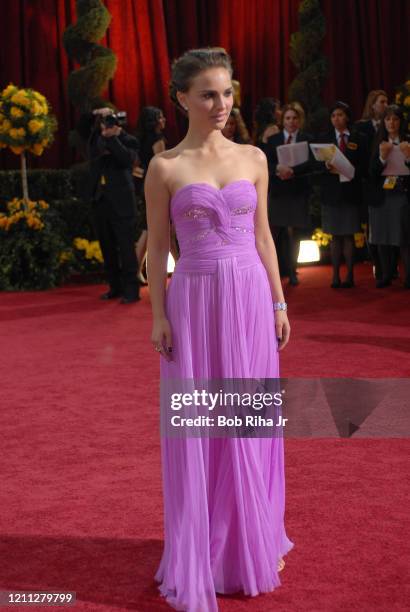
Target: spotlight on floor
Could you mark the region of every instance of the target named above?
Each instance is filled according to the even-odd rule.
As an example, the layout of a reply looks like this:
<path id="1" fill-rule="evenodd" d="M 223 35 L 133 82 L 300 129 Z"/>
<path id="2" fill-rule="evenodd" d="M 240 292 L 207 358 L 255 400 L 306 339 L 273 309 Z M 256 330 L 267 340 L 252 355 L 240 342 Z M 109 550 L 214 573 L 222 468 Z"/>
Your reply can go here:
<path id="1" fill-rule="evenodd" d="M 297 261 L 299 263 L 307 263 L 320 261 L 320 252 L 319 247 L 316 241 L 312 240 L 301 240 L 300 243 L 299 253 Z"/>

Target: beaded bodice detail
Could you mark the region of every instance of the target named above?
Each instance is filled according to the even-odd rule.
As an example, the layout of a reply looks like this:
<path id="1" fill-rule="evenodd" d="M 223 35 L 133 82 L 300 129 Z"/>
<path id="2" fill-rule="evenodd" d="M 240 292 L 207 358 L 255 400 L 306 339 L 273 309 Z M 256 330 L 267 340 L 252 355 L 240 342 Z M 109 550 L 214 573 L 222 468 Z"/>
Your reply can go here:
<path id="1" fill-rule="evenodd" d="M 254 230 L 254 215 L 257 203 L 257 193 L 254 184 L 246 179 L 240 179 L 232 182 L 219 189 L 207 183 L 196 183 L 188 184 L 176 191 L 171 200 L 171 217 L 176 229 L 177 237 L 181 252 L 181 256 L 198 253 L 202 256 L 220 250 L 230 246 L 236 250 L 240 251 L 255 244 Z"/>

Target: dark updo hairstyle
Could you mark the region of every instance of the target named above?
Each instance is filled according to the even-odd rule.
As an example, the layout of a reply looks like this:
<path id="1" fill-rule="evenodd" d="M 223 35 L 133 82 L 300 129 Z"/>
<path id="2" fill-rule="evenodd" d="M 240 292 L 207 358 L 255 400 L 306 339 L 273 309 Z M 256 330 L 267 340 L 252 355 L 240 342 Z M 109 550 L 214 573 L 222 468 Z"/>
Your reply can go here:
<path id="1" fill-rule="evenodd" d="M 349 126 L 350 126 L 352 122 L 352 112 L 350 106 L 346 103 L 342 101 L 337 101 L 331 106 L 329 116 L 330 118 L 331 116 L 335 110 L 339 109 L 343 111 L 346 114 L 348 127 Z"/>
<path id="2" fill-rule="evenodd" d="M 179 110 L 187 117 L 187 113 L 178 101 L 177 92 L 187 92 L 191 86 L 193 78 L 203 71 L 212 68 L 225 68 L 229 73 L 231 77 L 233 72 L 232 61 L 229 55 L 224 48 L 218 47 L 206 47 L 208 48 L 192 49 L 187 51 L 181 56 L 173 61 L 171 68 L 171 79 L 169 83 L 169 94 L 172 101 Z"/>
<path id="3" fill-rule="evenodd" d="M 385 126 L 385 119 L 390 116 L 394 115 L 400 119 L 399 134 L 400 142 L 404 140 L 408 140 L 407 127 L 407 122 L 406 118 L 404 114 L 403 108 L 395 104 L 390 104 L 392 105 L 387 106 L 380 123 L 378 130 L 374 139 L 372 150 L 372 154 L 378 154 L 379 146 L 381 142 L 388 140 L 388 134 L 387 130 Z"/>
<path id="4" fill-rule="evenodd" d="M 268 125 L 277 125 L 276 113 L 280 106 L 280 101 L 272 97 L 265 97 L 260 100 L 255 109 L 254 114 L 254 127 L 253 142 L 255 143 L 259 141 Z"/>

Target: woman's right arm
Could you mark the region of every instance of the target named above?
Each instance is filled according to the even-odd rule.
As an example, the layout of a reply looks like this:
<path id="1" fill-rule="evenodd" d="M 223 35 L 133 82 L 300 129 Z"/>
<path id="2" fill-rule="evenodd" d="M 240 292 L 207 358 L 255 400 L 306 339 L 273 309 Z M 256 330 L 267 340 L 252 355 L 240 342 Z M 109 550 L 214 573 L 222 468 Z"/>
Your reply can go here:
<path id="1" fill-rule="evenodd" d="M 145 192 L 148 234 L 147 251 L 147 262 L 148 280 L 153 318 L 153 328 L 151 340 L 155 347 L 161 346 L 161 354 L 169 360 L 172 347 L 171 328 L 165 312 L 165 293 L 166 287 L 168 254 L 170 249 L 169 238 L 170 233 L 169 210 L 170 195 L 165 181 L 166 173 L 166 163 L 160 156 L 156 156 L 150 161 L 145 180 Z"/>

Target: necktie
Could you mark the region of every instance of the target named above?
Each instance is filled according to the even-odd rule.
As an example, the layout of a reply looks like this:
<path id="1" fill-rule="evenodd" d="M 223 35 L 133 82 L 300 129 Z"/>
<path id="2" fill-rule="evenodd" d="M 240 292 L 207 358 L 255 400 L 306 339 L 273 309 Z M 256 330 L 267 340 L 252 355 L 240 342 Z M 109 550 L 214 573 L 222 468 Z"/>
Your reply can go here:
<path id="1" fill-rule="evenodd" d="M 347 136 L 345 133 L 341 133 L 340 135 L 339 142 L 339 148 L 343 154 L 346 150 L 346 140 Z"/>
<path id="2" fill-rule="evenodd" d="M 290 134 L 289 133 L 288 138 L 286 144 L 291 144 L 292 142 L 292 135 Z"/>

